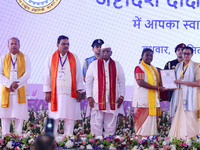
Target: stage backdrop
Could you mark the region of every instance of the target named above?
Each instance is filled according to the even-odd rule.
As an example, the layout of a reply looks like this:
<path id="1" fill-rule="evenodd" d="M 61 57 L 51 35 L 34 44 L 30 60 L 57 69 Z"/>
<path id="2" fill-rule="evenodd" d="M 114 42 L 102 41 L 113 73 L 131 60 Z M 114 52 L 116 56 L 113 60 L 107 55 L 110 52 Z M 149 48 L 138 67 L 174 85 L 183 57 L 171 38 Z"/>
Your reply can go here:
<path id="1" fill-rule="evenodd" d="M 199 28 L 200 16 L 200 4 L 199 0 L 0 0 L 0 56 L 8 52 L 7 43 L 9 38 L 14 36 L 19 38 L 21 42 L 21 51 L 28 55 L 31 61 L 32 67 L 32 72 L 29 84 L 42 84 L 43 78 L 44 63 L 48 55 L 52 54 L 57 49 L 56 44 L 58 36 L 63 34 L 69 37 L 70 41 L 70 51 L 77 54 L 82 64 L 85 58 L 93 55 L 91 44 L 94 39 L 101 38 L 112 46 L 113 54 L 113 58 L 121 63 L 124 69 L 126 77 L 126 85 L 133 85 L 134 69 L 140 58 L 141 52 L 144 47 L 151 47 L 154 51 L 154 59 L 152 64 L 158 67 L 163 68 L 166 62 L 176 58 L 174 51 L 176 45 L 182 42 L 194 47 L 194 53 L 193 60 L 199 62 L 200 44 L 200 33 Z"/>

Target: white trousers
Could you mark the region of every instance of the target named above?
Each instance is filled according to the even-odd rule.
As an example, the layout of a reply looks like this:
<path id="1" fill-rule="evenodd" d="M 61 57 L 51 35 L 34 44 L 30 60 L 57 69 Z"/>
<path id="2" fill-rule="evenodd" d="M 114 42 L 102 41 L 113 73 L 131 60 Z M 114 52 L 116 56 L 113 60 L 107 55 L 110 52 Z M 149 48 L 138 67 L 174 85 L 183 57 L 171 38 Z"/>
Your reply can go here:
<path id="1" fill-rule="evenodd" d="M 71 119 L 64 119 L 64 134 L 65 134 L 69 136 L 73 135 L 74 125 L 74 123 L 75 121 Z M 59 123 L 59 119 L 55 119 L 54 122 L 54 136 L 57 136 L 57 132 Z"/>
<path id="2" fill-rule="evenodd" d="M 2 134 L 3 138 L 6 134 L 10 134 L 10 127 L 11 119 L 9 118 L 3 118 L 1 119 L 2 127 Z M 20 119 L 14 119 L 15 121 L 15 130 L 16 130 L 18 134 L 22 134 L 22 129 L 24 120 Z"/>
<path id="3" fill-rule="evenodd" d="M 116 130 L 117 116 L 115 114 L 111 113 L 109 113 L 101 111 L 95 111 L 95 113 L 92 112 L 91 115 L 90 126 L 91 124 L 91 133 L 94 135 L 98 136 L 102 136 L 103 129 L 104 127 L 105 133 L 104 131 L 104 136 L 114 135 L 112 134 L 114 134 Z"/>

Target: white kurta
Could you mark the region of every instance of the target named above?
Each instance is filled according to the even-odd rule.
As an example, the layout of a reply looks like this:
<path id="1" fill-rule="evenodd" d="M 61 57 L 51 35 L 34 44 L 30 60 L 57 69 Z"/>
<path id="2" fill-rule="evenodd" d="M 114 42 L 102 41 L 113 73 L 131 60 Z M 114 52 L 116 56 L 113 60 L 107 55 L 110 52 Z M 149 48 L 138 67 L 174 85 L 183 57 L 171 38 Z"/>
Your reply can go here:
<path id="1" fill-rule="evenodd" d="M 18 89 L 23 86 L 25 85 L 25 88 L 26 96 L 28 92 L 27 87 L 27 81 L 30 77 L 31 71 L 31 66 L 30 61 L 26 55 L 24 55 L 25 59 L 25 72 L 23 76 L 22 76 L 18 79 L 12 79 L 14 78 L 18 78 L 15 76 L 17 75 L 11 72 L 13 72 L 12 70 L 18 71 L 17 70 L 17 62 L 15 65 L 15 70 L 11 62 L 11 68 L 10 77 L 9 79 L 3 75 L 3 64 L 5 56 L 5 55 L 0 58 L 0 92 L 2 95 L 2 87 L 3 85 L 8 88 L 9 88 L 13 81 L 19 81 L 19 87 L 14 92 L 10 92 L 10 104 L 8 108 L 4 108 L 0 107 L 0 118 L 13 118 L 27 120 L 28 118 L 28 106 L 27 102 L 25 103 L 18 103 Z M 15 55 L 11 54 L 11 56 L 14 62 L 15 62 L 17 55 Z M 0 96 L 0 102 L 1 100 L 1 94 Z"/>
<path id="2" fill-rule="evenodd" d="M 104 61 L 104 65 L 106 81 L 106 110 L 99 110 L 98 99 L 98 61 L 93 61 L 90 65 L 88 70 L 86 74 L 86 91 L 87 97 L 92 97 L 95 101 L 94 108 L 91 109 L 91 118 L 90 122 L 92 135 L 93 134 L 97 136 L 101 136 L 102 134 L 102 128 L 104 128 L 104 134 L 105 136 L 112 135 L 115 133 L 117 120 L 118 113 L 122 112 L 123 110 L 122 104 L 118 110 L 116 102 L 115 110 L 111 110 L 110 108 L 110 104 L 109 100 L 110 98 L 109 91 L 110 93 L 109 84 L 109 61 Z M 115 60 L 116 70 L 116 101 L 118 100 L 119 96 L 123 96 L 124 98 L 125 92 L 125 77 L 124 72 L 120 64 L 116 61 Z"/>
<path id="3" fill-rule="evenodd" d="M 81 118 L 81 113 L 80 104 L 76 99 L 71 97 L 71 80 L 72 82 L 70 67 L 69 61 L 67 58 L 66 62 L 63 67 L 64 75 L 64 77 L 63 78 L 59 78 L 58 73 L 59 75 L 59 71 L 61 71 L 61 64 L 59 60 L 57 75 L 57 96 L 58 110 L 56 111 L 51 111 L 51 103 L 49 103 L 49 117 L 56 119 L 65 119 L 80 120 Z M 43 92 L 50 92 L 51 90 L 51 67 L 52 55 L 48 57 L 45 65 L 43 89 Z M 81 67 L 80 62 L 78 58 L 75 54 L 73 54 L 75 58 L 76 62 L 76 89 L 79 90 L 83 89 L 83 81 L 81 71 Z M 63 57 L 60 53 L 62 64 L 67 56 L 67 54 L 66 53 Z"/>
<path id="4" fill-rule="evenodd" d="M 95 108 L 94 106 L 93 110 L 99 110 L 98 105 L 98 68 L 97 59 L 90 64 L 90 65 L 86 74 L 86 91 L 87 97 L 93 97 L 93 98 L 95 101 Z M 124 72 L 119 62 L 115 61 L 116 69 L 116 102 L 120 96 L 125 96 L 125 77 Z M 109 103 L 109 90 L 110 92 L 109 85 L 109 69 L 108 67 L 109 61 L 104 61 L 104 65 L 106 80 L 106 103 Z M 107 107 L 105 108 L 107 109 L 102 111 L 107 112 L 115 114 L 117 117 L 119 110 L 116 106 L 115 108 L 116 108 L 115 110 L 111 110 L 111 109 Z M 120 109 L 123 109 L 121 106 Z"/>

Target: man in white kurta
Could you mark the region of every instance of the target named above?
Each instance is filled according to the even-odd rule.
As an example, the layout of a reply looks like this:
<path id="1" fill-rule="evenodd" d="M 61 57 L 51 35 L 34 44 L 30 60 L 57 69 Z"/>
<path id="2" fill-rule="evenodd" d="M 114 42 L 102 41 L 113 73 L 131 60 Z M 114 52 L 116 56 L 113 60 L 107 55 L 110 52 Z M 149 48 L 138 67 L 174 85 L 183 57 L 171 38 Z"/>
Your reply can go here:
<path id="1" fill-rule="evenodd" d="M 51 83 L 52 81 L 51 77 L 52 75 L 51 71 L 52 67 L 52 59 L 53 55 L 49 56 L 47 59 L 45 66 L 45 72 L 44 79 L 43 90 L 46 94 L 46 99 L 49 103 L 49 117 L 55 119 L 54 132 L 55 137 L 57 134 L 58 124 L 60 119 L 64 119 L 65 122 L 64 131 L 66 135 L 72 135 L 73 133 L 74 125 L 74 121 L 76 120 L 80 120 L 81 118 L 80 100 L 82 99 L 81 95 L 82 94 L 78 91 L 83 89 L 83 80 L 81 72 L 81 67 L 80 62 L 77 56 L 76 55 L 71 53 L 74 56 L 75 60 L 74 64 L 76 64 L 76 68 L 74 68 L 76 72 L 75 74 L 76 82 L 76 87 L 77 97 L 72 97 L 72 80 L 70 64 L 69 59 L 69 44 L 68 37 L 64 36 L 59 36 L 57 44 L 59 53 L 58 67 L 56 73 L 57 71 L 57 77 L 55 77 L 56 85 L 57 106 L 57 110 L 52 110 L 52 87 Z"/>
<path id="2" fill-rule="evenodd" d="M 4 135 L 10 133 L 10 127 L 11 119 L 15 119 L 15 130 L 20 134 L 22 133 L 23 121 L 28 119 L 28 108 L 27 101 L 24 103 L 19 103 L 18 100 L 18 89 L 22 87 L 23 86 L 25 86 L 25 92 L 29 93 L 28 92 L 26 86 L 27 88 L 27 81 L 30 77 L 31 67 L 30 62 L 27 56 L 25 55 L 24 54 L 25 66 L 25 70 L 24 74 L 20 77 L 18 79 L 17 74 L 19 70 L 18 71 L 17 61 L 21 61 L 16 59 L 18 54 L 19 56 L 20 50 L 19 52 L 20 44 L 20 43 L 18 39 L 13 37 L 14 38 L 9 39 L 8 43 L 9 53 L 8 52 L 7 57 L 10 52 L 11 56 L 11 61 L 13 62 L 5 62 L 6 63 L 11 63 L 10 69 L 9 78 L 4 75 L 4 63 L 5 55 L 0 58 L 0 94 L 1 92 L 0 98 L 1 104 L 2 102 L 2 89 L 4 85 L 9 91 L 9 103 L 8 107 L 0 107 L 0 115 L 2 126 L 2 137 L 6 136 Z"/>
<path id="3" fill-rule="evenodd" d="M 103 127 L 105 131 L 104 136 L 112 135 L 115 133 L 116 129 L 117 118 L 119 110 L 119 109 L 123 109 L 120 107 L 124 99 L 125 91 L 125 77 L 124 72 L 120 64 L 116 61 L 111 60 L 110 56 L 112 55 L 111 47 L 107 45 L 109 44 L 104 44 L 102 45 L 101 54 L 101 59 L 93 61 L 90 65 L 88 70 L 86 74 L 86 92 L 90 107 L 91 107 L 91 121 L 90 119 L 91 130 L 92 134 L 98 136 L 102 136 L 102 133 Z M 99 95 L 101 91 L 99 91 L 99 80 L 99 76 L 101 75 L 98 75 L 99 71 L 98 65 L 98 61 L 102 61 L 104 70 L 101 70 L 103 73 L 104 71 L 105 83 L 106 85 L 103 84 L 105 88 L 105 96 L 104 98 L 106 103 L 104 109 L 100 109 L 100 106 L 102 102 L 99 101 Z M 114 101 L 115 101 L 115 108 L 113 109 L 111 105 L 111 101 L 110 96 L 111 98 L 110 90 L 113 90 L 110 85 L 113 85 L 109 82 L 112 80 L 108 77 L 113 75 L 112 74 L 110 70 L 109 72 L 109 64 L 111 61 L 114 62 L 116 70 L 116 88 L 114 89 L 116 94 Z"/>

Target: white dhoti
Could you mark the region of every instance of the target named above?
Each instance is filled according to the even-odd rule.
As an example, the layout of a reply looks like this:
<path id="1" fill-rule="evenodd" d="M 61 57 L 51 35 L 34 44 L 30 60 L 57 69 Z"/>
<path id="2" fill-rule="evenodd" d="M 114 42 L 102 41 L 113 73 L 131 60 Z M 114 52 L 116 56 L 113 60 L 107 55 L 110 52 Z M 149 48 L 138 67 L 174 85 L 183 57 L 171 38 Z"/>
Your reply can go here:
<path id="1" fill-rule="evenodd" d="M 191 138 L 197 136 L 199 132 L 198 122 L 197 113 L 196 111 L 190 111 L 184 110 L 183 104 L 182 91 L 181 89 L 179 92 L 179 103 L 177 109 L 177 110 L 174 117 L 173 116 L 171 128 L 169 133 L 169 137 L 175 138 L 173 137 L 175 137 L 179 139 L 181 138 L 183 139 L 187 138 Z"/>
<path id="2" fill-rule="evenodd" d="M 23 122 L 24 120 L 28 120 L 28 107 L 27 102 L 25 103 L 18 103 L 18 95 L 14 95 L 10 94 L 10 103 L 8 108 L 4 108 L 0 107 L 0 116 L 2 123 L 2 135 L 5 136 L 5 134 L 10 133 L 10 124 L 12 119 L 15 120 L 15 129 L 20 135 L 22 132 Z"/>
<path id="3" fill-rule="evenodd" d="M 104 127 L 105 133 L 104 131 L 104 136 L 114 135 L 112 134 L 114 134 L 116 130 L 117 118 L 119 112 L 119 109 L 117 109 L 117 103 L 114 111 L 110 109 L 110 105 L 108 102 L 106 105 L 106 110 L 99 110 L 99 107 L 97 103 L 96 102 L 94 108 L 91 109 L 91 121 L 90 119 L 91 130 L 92 134 L 98 136 L 102 136 L 103 129 Z M 121 109 L 123 108 L 119 108 Z M 121 111 L 123 110 L 120 110 Z"/>
<path id="4" fill-rule="evenodd" d="M 58 107 L 57 111 L 51 111 L 50 106 L 51 106 L 49 102 L 49 117 L 55 119 L 54 132 L 54 136 L 55 134 L 56 136 L 58 127 L 59 119 L 61 119 L 65 121 L 65 126 L 64 124 L 65 130 L 65 134 L 70 135 L 74 134 L 73 133 L 74 125 L 74 121 L 76 120 L 80 120 L 82 119 L 81 116 L 80 102 L 76 102 L 78 101 L 76 99 L 71 97 L 71 95 L 64 94 L 60 94 L 58 95 L 57 96 L 57 107 Z"/>

